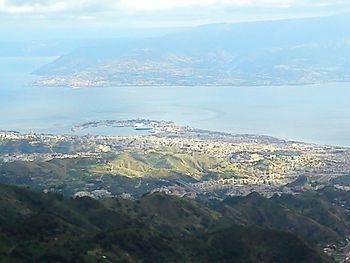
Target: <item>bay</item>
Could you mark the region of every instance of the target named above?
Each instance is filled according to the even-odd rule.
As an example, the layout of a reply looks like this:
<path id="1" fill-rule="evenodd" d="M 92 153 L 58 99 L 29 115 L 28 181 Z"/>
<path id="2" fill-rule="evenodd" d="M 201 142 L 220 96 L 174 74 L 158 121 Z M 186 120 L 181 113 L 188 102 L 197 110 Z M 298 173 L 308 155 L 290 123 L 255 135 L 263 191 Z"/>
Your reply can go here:
<path id="1" fill-rule="evenodd" d="M 183 125 L 189 125 L 194 127 L 237 134 L 259 134 L 322 144 L 350 146 L 350 83 L 333 83 L 299 86 L 225 87 L 121 87 L 76 89 L 60 87 L 38 87 L 31 85 L 37 77 L 31 74 L 35 69 L 55 58 L 0 58 L 0 129 L 20 131 L 24 132 L 69 133 L 72 126 L 86 122 L 110 119 L 126 119 L 143 118 L 161 120 L 170 120 Z M 121 133 L 115 128 L 98 128 L 100 129 L 85 131 L 90 133 L 117 134 Z"/>

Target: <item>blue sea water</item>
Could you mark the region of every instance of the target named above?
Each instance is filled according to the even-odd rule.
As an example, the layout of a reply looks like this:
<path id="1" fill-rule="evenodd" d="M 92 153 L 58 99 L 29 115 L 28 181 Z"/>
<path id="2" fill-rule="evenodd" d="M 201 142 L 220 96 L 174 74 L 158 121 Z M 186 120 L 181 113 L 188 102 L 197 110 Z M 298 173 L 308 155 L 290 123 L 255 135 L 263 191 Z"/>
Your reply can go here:
<path id="1" fill-rule="evenodd" d="M 116 119 L 145 118 L 161 120 L 171 120 L 180 124 L 193 126 L 199 128 L 242 134 L 260 134 L 323 144 L 350 146 L 350 83 L 337 83 L 302 86 L 229 87 L 125 87 L 103 88 L 86 88 L 82 89 L 35 87 L 30 84 L 37 78 L 30 73 L 54 58 L 0 58 L 0 129 L 24 131 L 59 133 L 68 133 L 73 125 L 95 120 Z M 90 133 L 113 134 L 121 134 L 117 128 L 100 128 L 86 131 Z M 122 130 L 127 133 L 136 133 L 132 130 Z"/>

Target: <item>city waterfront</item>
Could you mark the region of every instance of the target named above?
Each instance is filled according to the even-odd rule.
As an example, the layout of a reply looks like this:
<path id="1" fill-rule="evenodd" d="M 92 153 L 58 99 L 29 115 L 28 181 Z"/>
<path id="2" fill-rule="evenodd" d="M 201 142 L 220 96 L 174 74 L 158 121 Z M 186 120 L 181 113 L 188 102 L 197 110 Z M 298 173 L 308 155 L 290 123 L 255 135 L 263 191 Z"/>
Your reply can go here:
<path id="1" fill-rule="evenodd" d="M 322 144 L 350 146 L 350 139 L 348 135 L 350 130 L 350 108 L 348 103 L 350 96 L 349 83 L 343 83 L 301 86 L 227 87 L 132 87 L 90 88 L 74 89 L 66 87 L 49 88 L 45 87 L 35 87 L 31 85 L 36 77 L 30 74 L 35 69 L 53 58 L 7 58 L 0 61 L 0 128 L 6 130 L 16 130 L 24 132 L 71 133 L 71 129 L 74 125 L 91 121 L 114 119 L 124 120 L 128 119 L 143 118 L 171 121 L 181 124 L 214 131 L 228 132 L 236 134 L 259 134 Z M 135 133 L 135 129 L 123 130 L 111 127 L 100 129 L 86 129 L 86 133 L 96 134 L 115 135 L 129 131 Z"/>

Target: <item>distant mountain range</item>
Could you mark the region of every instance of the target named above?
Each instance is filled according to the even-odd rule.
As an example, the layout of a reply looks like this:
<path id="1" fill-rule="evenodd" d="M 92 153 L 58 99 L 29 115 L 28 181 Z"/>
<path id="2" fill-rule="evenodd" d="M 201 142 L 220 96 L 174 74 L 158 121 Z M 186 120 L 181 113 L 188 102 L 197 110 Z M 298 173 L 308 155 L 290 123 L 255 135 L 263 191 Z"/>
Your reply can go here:
<path id="1" fill-rule="evenodd" d="M 335 196 L 349 199 L 349 194 L 334 192 L 315 194 L 298 197 L 284 196 L 274 199 L 266 199 L 255 193 L 239 199 L 229 199 L 210 208 L 206 205 L 186 198 L 180 198 L 159 194 L 146 195 L 137 200 L 109 199 L 98 201 L 87 197 L 74 199 L 68 198 L 55 194 L 44 194 L 33 192 L 28 189 L 0 184 L 0 262 L 88 262 L 115 262 L 174 263 L 199 262 L 203 263 L 222 262 L 253 263 L 257 262 L 312 263 L 325 263 L 334 261 L 313 244 L 305 240 L 312 231 L 311 239 L 319 234 L 320 244 L 329 239 L 329 234 L 341 229 L 345 223 L 335 216 L 335 212 L 323 210 L 318 206 L 310 207 L 311 203 L 331 205 L 335 211 L 340 209 L 337 204 L 333 205 L 327 200 Z M 297 232 L 304 229 L 310 232 Z M 285 228 L 289 223 L 290 229 Z"/>
<path id="2" fill-rule="evenodd" d="M 169 85 L 265 85 L 303 84 L 350 81 L 350 16 L 346 15 L 339 16 L 258 22 L 231 24 L 216 24 L 200 26 L 162 37 L 112 40 L 91 44 L 87 43 L 83 46 L 39 69 L 34 73 L 44 77 L 36 84 L 51 86 L 72 86 L 83 87 L 88 86 Z"/>

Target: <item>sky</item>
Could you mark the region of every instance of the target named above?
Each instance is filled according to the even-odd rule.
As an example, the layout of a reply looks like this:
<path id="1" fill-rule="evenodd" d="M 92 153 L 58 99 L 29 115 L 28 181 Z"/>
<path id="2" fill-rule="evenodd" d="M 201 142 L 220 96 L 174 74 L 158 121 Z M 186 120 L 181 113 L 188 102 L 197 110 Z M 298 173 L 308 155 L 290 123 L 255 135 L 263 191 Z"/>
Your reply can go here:
<path id="1" fill-rule="evenodd" d="M 57 33 L 78 30 L 85 30 L 90 31 L 103 29 L 106 33 L 110 29 L 121 28 L 171 28 L 184 27 L 210 23 L 250 21 L 319 16 L 350 12 L 350 0 L 344 0 L 0 0 L 0 38 L 14 36 L 20 32 L 30 34 L 40 31 L 42 35 L 55 31 Z"/>

